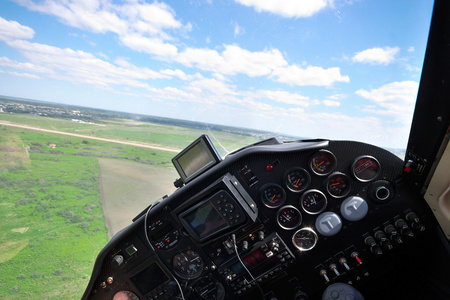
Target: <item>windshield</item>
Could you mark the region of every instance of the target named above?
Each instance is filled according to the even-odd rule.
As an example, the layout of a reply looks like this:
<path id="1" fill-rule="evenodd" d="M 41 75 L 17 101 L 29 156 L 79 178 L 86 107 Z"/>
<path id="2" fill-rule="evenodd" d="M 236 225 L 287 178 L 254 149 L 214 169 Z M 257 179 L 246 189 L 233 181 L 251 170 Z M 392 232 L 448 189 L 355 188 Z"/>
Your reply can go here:
<path id="1" fill-rule="evenodd" d="M 14 298 L 79 298 L 88 281 L 96 255 L 109 239 L 153 201 L 174 191 L 173 182 L 177 176 L 170 159 L 201 134 L 208 133 L 222 156 L 238 148 L 272 136 L 284 139 L 320 138 L 362 141 L 402 153 L 406 147 L 421 73 L 433 3 L 429 1 L 378 1 L 354 0 L 287 1 L 253 0 L 218 1 L 212 0 L 173 1 L 55 1 L 16 0 L 0 2 L 0 215 L 4 221 L 0 226 L 0 292 Z"/>

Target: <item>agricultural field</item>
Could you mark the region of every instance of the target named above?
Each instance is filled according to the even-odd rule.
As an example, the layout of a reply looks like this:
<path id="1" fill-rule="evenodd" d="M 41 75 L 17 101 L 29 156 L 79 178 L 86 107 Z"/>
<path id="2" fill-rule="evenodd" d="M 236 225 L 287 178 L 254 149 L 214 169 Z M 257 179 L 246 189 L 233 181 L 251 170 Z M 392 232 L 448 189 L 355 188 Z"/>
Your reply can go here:
<path id="1" fill-rule="evenodd" d="M 28 114 L 8 114 L 4 113 L 0 115 L 0 121 L 15 124 L 26 125 L 39 128 L 54 130 L 103 138 L 119 140 L 127 142 L 132 142 L 169 148 L 179 150 L 183 149 L 198 137 L 203 134 L 208 134 L 216 146 L 219 153 L 223 156 L 230 152 L 265 138 L 272 137 L 269 135 L 262 136 L 257 134 L 251 135 L 237 134 L 228 132 L 205 129 L 186 128 L 178 126 L 144 122 L 134 119 L 117 119 L 95 120 L 95 122 L 88 122 L 82 123 L 64 119 L 44 117 L 40 117 Z"/>
<path id="2" fill-rule="evenodd" d="M 155 200 L 174 191 L 173 182 L 178 176 L 172 166 L 171 159 L 176 153 L 171 152 L 71 136 L 0 125 L 0 225 L 0 294 L 8 299 L 79 299 L 87 285 L 97 254 L 117 231 L 129 224 L 134 217 Z M 199 129 L 183 128 L 171 125 L 154 124 L 128 119 L 99 121 L 102 125 L 74 122 L 70 120 L 29 115 L 0 113 L 0 122 L 5 122 L 136 143 L 181 150 L 205 131 Z M 258 141 L 257 137 L 210 131 L 213 140 L 218 137 L 223 146 L 216 144 L 223 156 L 227 151 Z"/>

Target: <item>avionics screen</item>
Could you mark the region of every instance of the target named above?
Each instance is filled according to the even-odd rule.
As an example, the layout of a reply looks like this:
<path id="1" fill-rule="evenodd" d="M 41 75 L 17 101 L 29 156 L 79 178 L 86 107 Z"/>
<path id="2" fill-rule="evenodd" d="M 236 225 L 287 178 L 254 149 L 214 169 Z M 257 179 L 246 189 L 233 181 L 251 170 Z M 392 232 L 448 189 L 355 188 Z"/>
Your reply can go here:
<path id="1" fill-rule="evenodd" d="M 142 271 L 133 277 L 131 279 L 134 284 L 141 292 L 141 293 L 145 295 L 164 283 L 169 280 L 169 279 L 163 271 L 155 261 L 152 264 Z"/>
<path id="2" fill-rule="evenodd" d="M 179 154 L 172 159 L 174 165 L 185 183 L 186 183 L 211 167 L 221 160 L 219 156 L 215 150 L 207 136 L 203 135 L 195 141 Z"/>
<path id="3" fill-rule="evenodd" d="M 198 235 L 199 239 L 202 239 L 210 235 L 219 230 L 228 226 L 226 222 L 209 201 L 202 204 L 196 209 L 184 216 L 183 218 L 189 227 Z"/>

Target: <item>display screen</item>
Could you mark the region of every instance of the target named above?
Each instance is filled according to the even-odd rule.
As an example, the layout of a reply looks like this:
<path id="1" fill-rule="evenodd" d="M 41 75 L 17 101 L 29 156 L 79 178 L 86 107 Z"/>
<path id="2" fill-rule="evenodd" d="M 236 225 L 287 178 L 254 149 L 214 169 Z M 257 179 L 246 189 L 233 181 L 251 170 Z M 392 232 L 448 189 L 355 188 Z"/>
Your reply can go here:
<path id="1" fill-rule="evenodd" d="M 182 180 L 186 183 L 211 167 L 221 160 L 221 159 L 207 136 L 203 135 L 195 141 L 185 149 L 179 154 L 172 159 L 173 164 L 182 178 Z"/>
<path id="2" fill-rule="evenodd" d="M 169 280 L 169 279 L 163 271 L 155 261 L 151 265 L 131 278 L 131 280 L 134 284 L 144 295 L 150 292 L 164 283 Z"/>
<path id="3" fill-rule="evenodd" d="M 263 252 L 259 249 L 257 249 L 257 250 L 246 256 L 242 259 L 242 261 L 245 265 L 247 268 L 251 268 L 253 266 L 257 263 L 264 260 L 266 257 Z M 236 274 L 240 274 L 243 269 L 243 265 L 239 262 L 235 264 L 229 268 Z"/>
<path id="4" fill-rule="evenodd" d="M 196 209 L 184 216 L 183 218 L 189 227 L 196 233 L 200 240 L 210 235 L 219 230 L 228 226 L 227 222 L 221 216 L 213 205 L 208 201 L 202 204 Z"/>

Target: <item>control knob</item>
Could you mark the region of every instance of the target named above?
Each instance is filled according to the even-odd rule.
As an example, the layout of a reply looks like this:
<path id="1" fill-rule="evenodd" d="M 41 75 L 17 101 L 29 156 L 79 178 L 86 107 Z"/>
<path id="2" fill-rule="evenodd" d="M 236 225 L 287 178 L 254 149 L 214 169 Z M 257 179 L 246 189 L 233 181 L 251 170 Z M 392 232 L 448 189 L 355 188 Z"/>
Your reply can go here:
<path id="1" fill-rule="evenodd" d="M 111 263 L 111 267 L 115 269 L 116 268 L 117 268 L 122 264 L 124 259 L 122 255 L 115 255 L 112 260 Z"/>

